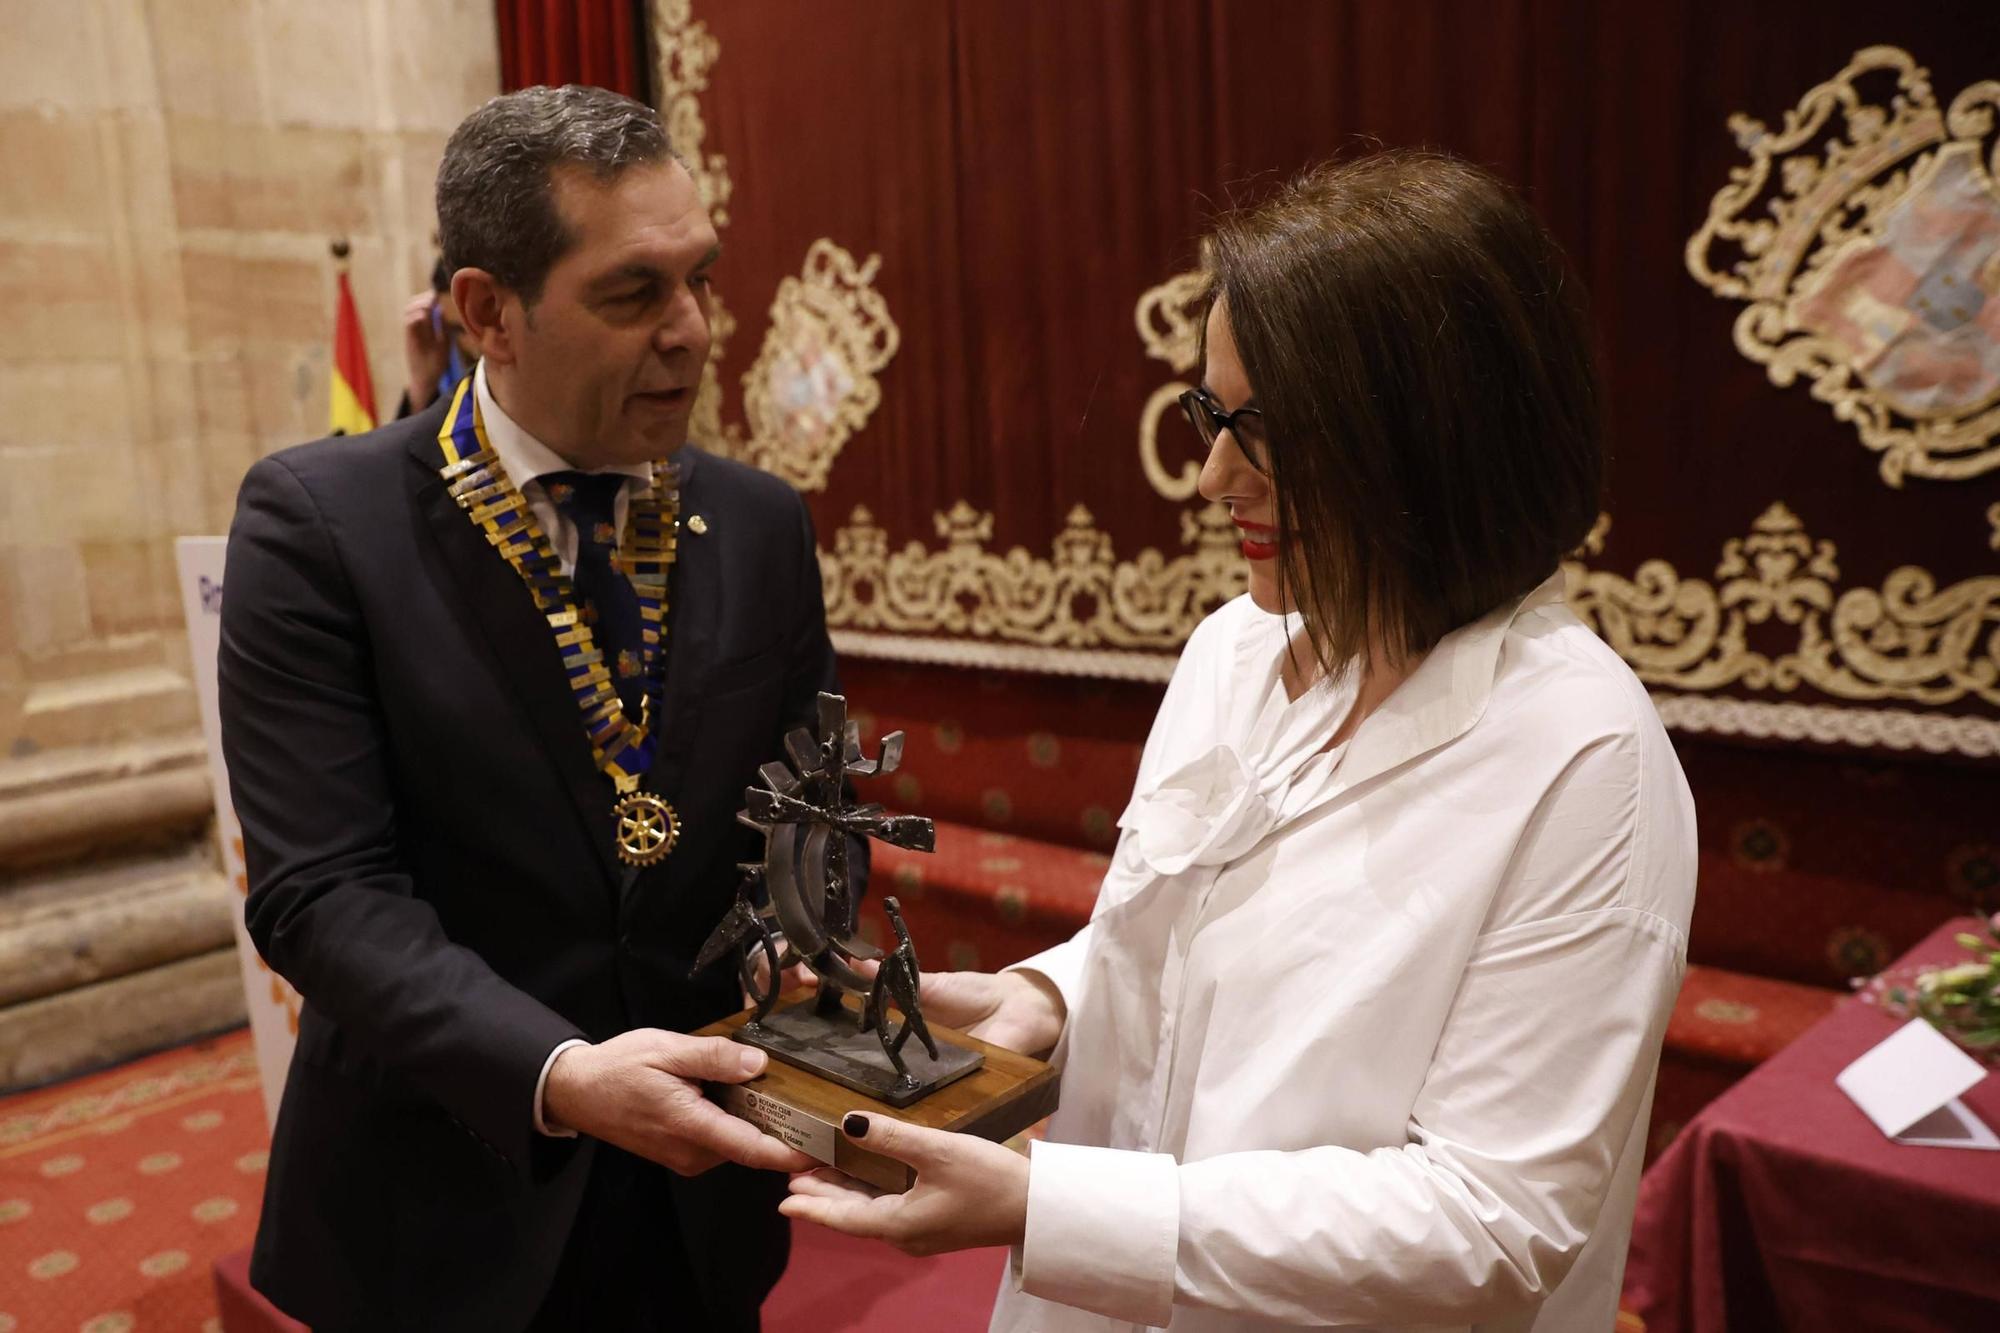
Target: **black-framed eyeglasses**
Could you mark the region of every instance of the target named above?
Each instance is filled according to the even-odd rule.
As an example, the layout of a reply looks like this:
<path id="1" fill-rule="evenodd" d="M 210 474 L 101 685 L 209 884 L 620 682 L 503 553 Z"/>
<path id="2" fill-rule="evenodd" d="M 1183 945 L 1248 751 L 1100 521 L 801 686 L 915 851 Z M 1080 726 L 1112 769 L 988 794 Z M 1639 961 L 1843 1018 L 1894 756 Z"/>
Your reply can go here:
<path id="1" fill-rule="evenodd" d="M 1213 448 L 1216 439 L 1225 430 L 1230 433 L 1239 451 L 1252 468 L 1261 473 L 1269 473 L 1265 453 L 1267 444 L 1261 410 L 1250 406 L 1241 407 L 1232 412 L 1224 412 L 1213 396 L 1206 389 L 1196 388 L 1180 393 L 1178 402 L 1206 448 Z"/>

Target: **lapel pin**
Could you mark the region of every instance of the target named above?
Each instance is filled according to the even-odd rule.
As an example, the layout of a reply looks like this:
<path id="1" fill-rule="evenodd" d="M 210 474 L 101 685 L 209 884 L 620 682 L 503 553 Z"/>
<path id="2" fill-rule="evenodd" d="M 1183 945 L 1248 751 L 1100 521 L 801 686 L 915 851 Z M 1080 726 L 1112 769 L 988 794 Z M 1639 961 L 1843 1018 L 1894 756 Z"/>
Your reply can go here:
<path id="1" fill-rule="evenodd" d="M 688 529 L 695 535 L 699 536 L 707 533 L 709 526 L 707 521 L 702 515 L 694 514 L 687 521 Z"/>

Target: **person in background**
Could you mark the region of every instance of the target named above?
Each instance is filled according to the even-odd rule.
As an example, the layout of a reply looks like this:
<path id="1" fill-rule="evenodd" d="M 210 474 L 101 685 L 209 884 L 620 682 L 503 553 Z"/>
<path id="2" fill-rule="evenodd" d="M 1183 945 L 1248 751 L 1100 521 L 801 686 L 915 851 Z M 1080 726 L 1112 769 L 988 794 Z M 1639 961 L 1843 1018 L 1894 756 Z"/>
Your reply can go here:
<path id="1" fill-rule="evenodd" d="M 1626 664 L 1565 607 L 1561 562 L 1596 520 L 1603 463 L 1595 373 L 1578 284 L 1527 205 L 1489 173 L 1441 155 L 1400 152 L 1315 170 L 1216 227 L 1203 248 L 1209 282 L 1202 383 L 1182 403 L 1209 448 L 1199 488 L 1240 526 L 1250 590 L 1203 621 L 1184 649 L 1159 712 L 1090 925 L 1007 973 L 924 976 L 927 1016 L 1019 1050 L 1055 1049 L 1061 1105 L 1027 1159 L 990 1142 L 854 1112 L 842 1132 L 918 1169 L 911 1192 L 883 1197 L 828 1171 L 795 1177 L 786 1213 L 925 1254 L 982 1244 L 1017 1247 L 991 1326 L 1016 1333 L 1170 1326 L 1178 1333 L 1326 1326 L 1439 1333 L 1598 1333 L 1613 1327 L 1660 1045 L 1683 974 L 1696 871 L 1695 814 L 1680 765 L 1645 690 Z"/>
<path id="2" fill-rule="evenodd" d="M 448 397 L 469 372 L 477 358 L 476 346 L 463 327 L 451 295 L 451 273 L 440 254 L 432 270 L 431 289 L 411 296 L 402 313 L 407 383 L 395 416 L 399 420 L 422 411 L 440 396 Z"/>

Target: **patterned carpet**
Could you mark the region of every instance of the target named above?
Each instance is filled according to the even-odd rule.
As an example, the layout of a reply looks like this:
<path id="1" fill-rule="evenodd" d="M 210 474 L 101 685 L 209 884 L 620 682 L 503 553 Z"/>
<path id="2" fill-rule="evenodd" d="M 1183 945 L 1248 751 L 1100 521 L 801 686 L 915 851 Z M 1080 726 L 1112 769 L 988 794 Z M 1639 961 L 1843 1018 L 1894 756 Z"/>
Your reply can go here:
<path id="1" fill-rule="evenodd" d="M 248 1244 L 254 1231 L 267 1159 L 268 1130 L 247 1029 L 58 1086 L 0 1100 L 0 1333 L 196 1333 L 219 1328 L 210 1274 L 213 1259 Z"/>
<path id="2" fill-rule="evenodd" d="M 0 1100 L 0 1333 L 220 1333 L 210 1267 L 217 1258 L 248 1246 L 254 1233 L 267 1158 L 268 1133 L 249 1032 L 242 1030 L 48 1089 Z M 791 1267 L 764 1307 L 766 1332 L 856 1333 L 910 1321 L 935 1333 L 973 1333 L 984 1328 L 1006 1254 L 983 1249 L 922 1261 L 809 1226 L 798 1226 Z M 1617 1333 L 1641 1333 L 1644 1324 L 1621 1314 Z"/>
<path id="3" fill-rule="evenodd" d="M 55 1087 L 0 1100 L 0 1333 L 220 1333 L 210 1267 L 217 1258 L 248 1246 L 254 1233 L 267 1157 L 268 1133 L 250 1038 L 246 1029 Z M 984 1330 L 1004 1252 L 975 1251 L 924 1262 L 812 1227 L 799 1227 L 792 1266 L 765 1306 L 765 1329 L 851 1333 L 910 1316 L 939 1333 Z"/>

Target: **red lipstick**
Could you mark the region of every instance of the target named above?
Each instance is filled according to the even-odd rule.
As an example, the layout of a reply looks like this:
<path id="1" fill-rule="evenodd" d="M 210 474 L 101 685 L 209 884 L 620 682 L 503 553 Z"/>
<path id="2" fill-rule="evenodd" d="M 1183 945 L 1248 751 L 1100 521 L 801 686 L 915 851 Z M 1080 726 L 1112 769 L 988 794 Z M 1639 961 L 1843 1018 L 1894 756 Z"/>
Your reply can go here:
<path id="1" fill-rule="evenodd" d="M 1274 527 L 1253 523 L 1239 519 L 1233 519 L 1243 535 L 1240 544 L 1240 549 L 1246 558 L 1254 561 L 1275 559 L 1279 549 L 1277 541 L 1278 530 Z"/>

